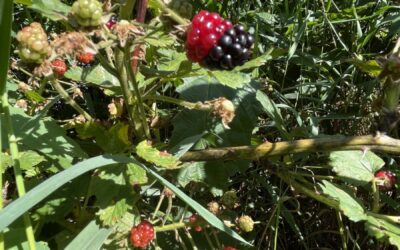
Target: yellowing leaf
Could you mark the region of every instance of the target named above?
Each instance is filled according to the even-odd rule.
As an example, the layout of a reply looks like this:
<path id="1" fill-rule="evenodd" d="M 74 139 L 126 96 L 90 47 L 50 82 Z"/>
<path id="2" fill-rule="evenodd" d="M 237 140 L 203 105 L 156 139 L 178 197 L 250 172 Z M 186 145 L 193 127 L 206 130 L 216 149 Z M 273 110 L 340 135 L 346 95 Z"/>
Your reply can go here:
<path id="1" fill-rule="evenodd" d="M 169 169 L 173 169 L 180 168 L 178 158 L 166 152 L 162 152 L 152 147 L 147 141 L 143 141 L 137 145 L 136 150 L 137 155 L 147 161 L 161 167 Z"/>

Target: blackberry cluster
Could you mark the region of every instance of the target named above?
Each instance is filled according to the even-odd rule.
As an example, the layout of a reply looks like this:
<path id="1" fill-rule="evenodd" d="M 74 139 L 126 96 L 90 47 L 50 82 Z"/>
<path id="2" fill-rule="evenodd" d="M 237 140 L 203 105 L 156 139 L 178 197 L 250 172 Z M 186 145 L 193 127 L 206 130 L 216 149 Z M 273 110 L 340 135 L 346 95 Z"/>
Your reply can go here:
<path id="1" fill-rule="evenodd" d="M 252 54 L 251 52 L 251 48 L 254 42 L 254 37 L 247 32 L 243 25 L 234 25 L 229 21 L 224 19 L 216 13 L 212 13 L 202 10 L 192 19 L 192 23 L 188 30 L 186 44 L 187 55 L 190 60 L 194 62 L 200 62 L 201 65 L 211 69 L 221 69 L 230 70 L 237 66 L 242 65 L 249 60 Z"/>
<path id="2" fill-rule="evenodd" d="M 97 26 L 101 24 L 101 18 L 103 14 L 102 5 L 99 1 L 95 0 L 78 0 L 73 3 L 71 11 L 73 15 L 78 23 L 80 25 L 84 27 Z"/>
<path id="3" fill-rule="evenodd" d="M 22 60 L 26 62 L 40 64 L 49 56 L 51 52 L 51 48 L 49 44 L 47 39 L 47 35 L 43 29 L 40 23 L 34 22 L 24 28 L 18 32 L 16 37 L 19 43 L 18 50 L 19 55 Z"/>

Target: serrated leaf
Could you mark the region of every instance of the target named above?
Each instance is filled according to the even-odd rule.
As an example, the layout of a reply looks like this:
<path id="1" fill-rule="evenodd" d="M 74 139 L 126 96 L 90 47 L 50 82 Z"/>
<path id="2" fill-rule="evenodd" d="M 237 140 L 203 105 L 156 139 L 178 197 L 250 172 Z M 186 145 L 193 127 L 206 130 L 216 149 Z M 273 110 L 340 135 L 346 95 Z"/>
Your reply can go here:
<path id="1" fill-rule="evenodd" d="M 97 212 L 97 214 L 102 222 L 104 226 L 111 226 L 118 222 L 117 221 L 123 217 L 128 210 L 128 206 L 126 200 L 127 199 L 121 199 L 114 204 L 109 206 L 108 207 Z"/>
<path id="2" fill-rule="evenodd" d="M 133 186 L 133 185 L 137 185 L 144 184 L 148 182 L 148 178 L 144 169 L 137 165 L 132 163 L 128 163 L 130 164 L 127 164 L 127 174 L 129 179 L 129 183 Z"/>
<path id="3" fill-rule="evenodd" d="M 65 4 L 58 0 L 32 0 L 32 4 L 28 7 L 35 10 L 42 14 L 44 16 L 54 21 L 63 20 L 67 20 L 67 15 L 70 11 L 71 7 Z"/>
<path id="4" fill-rule="evenodd" d="M 18 108 L 10 107 L 11 115 L 14 131 L 21 145 L 21 149 L 26 150 L 34 150 L 53 160 L 56 165 L 65 168 L 69 167 L 72 162 L 75 158 L 84 158 L 87 156 L 77 143 L 67 136 L 65 130 L 60 127 L 52 118 L 47 117 L 42 119 L 35 117 L 31 117 L 25 114 L 23 110 Z M 1 124 L 2 142 L 3 148 L 7 149 L 9 145 L 6 134 L 4 124 Z"/>
<path id="5" fill-rule="evenodd" d="M 206 180 L 206 175 L 204 167 L 204 162 L 193 162 L 195 163 L 188 164 L 183 168 L 179 171 L 179 173 L 177 177 L 177 180 L 180 186 L 184 187 L 192 181 L 197 182 L 202 182 L 205 178 Z"/>
<path id="6" fill-rule="evenodd" d="M 25 170 L 29 170 L 35 166 L 45 161 L 45 157 L 41 155 L 34 151 L 28 150 L 30 151 L 24 151 L 20 153 L 20 165 L 21 169 Z"/>
<path id="7" fill-rule="evenodd" d="M 13 162 L 11 156 L 2 152 L 0 152 L 0 174 L 4 173 L 7 168 L 12 166 Z"/>
<path id="8" fill-rule="evenodd" d="M 339 202 L 339 207 L 343 214 L 347 216 L 351 220 L 355 222 L 366 220 L 367 216 L 362 205 L 351 195 L 339 187 L 323 179 L 323 185 L 319 184 L 324 194 L 328 195 L 334 199 Z"/>
<path id="9" fill-rule="evenodd" d="M 365 152 L 358 150 L 360 151 L 338 151 L 330 153 L 330 166 L 332 166 L 334 172 L 345 180 L 355 185 L 364 185 L 371 181 L 374 177 L 374 173 L 382 167 L 385 163 L 382 159 L 372 152 L 370 151 Z"/>
<path id="10" fill-rule="evenodd" d="M 175 41 L 174 37 L 170 35 L 160 31 L 154 32 L 155 31 L 151 31 L 143 37 L 144 42 L 152 46 L 157 47 L 168 47 L 173 45 Z"/>
<path id="11" fill-rule="evenodd" d="M 119 82 L 117 78 L 111 74 L 100 65 L 96 65 L 96 66 L 88 68 L 83 69 L 80 67 L 72 67 L 66 72 L 64 76 L 69 79 L 76 81 L 83 81 L 97 85 L 103 88 L 109 89 L 116 92 L 120 91 L 120 87 Z"/>
<path id="12" fill-rule="evenodd" d="M 152 163 L 160 167 L 166 168 L 169 169 L 174 169 L 179 168 L 179 166 L 180 162 L 179 162 L 178 158 L 166 152 L 162 152 L 153 147 L 146 141 L 142 141 L 137 145 L 136 150 L 137 155 L 148 162 Z"/>
<path id="13" fill-rule="evenodd" d="M 157 68 L 162 71 L 166 71 L 177 72 L 180 68 L 180 67 L 183 62 L 187 61 L 187 57 L 184 53 L 178 52 L 175 50 L 160 49 L 158 52 L 162 57 L 161 56 L 160 61 L 157 65 Z"/>
<path id="14" fill-rule="evenodd" d="M 251 80 L 250 76 L 247 74 L 235 71 L 210 71 L 210 74 L 215 77 L 218 82 L 224 85 L 228 86 L 232 88 L 238 88 L 249 83 Z"/>
<path id="15" fill-rule="evenodd" d="M 96 122 L 85 122 L 87 123 L 77 125 L 76 129 L 80 138 L 84 139 L 88 139 L 94 137 L 96 140 L 96 144 L 100 147 L 106 152 L 111 153 L 120 153 L 124 152 L 129 149 L 132 145 L 129 139 L 129 125 L 123 122 L 119 122 L 112 126 L 111 128 L 107 129 L 100 124 Z"/>

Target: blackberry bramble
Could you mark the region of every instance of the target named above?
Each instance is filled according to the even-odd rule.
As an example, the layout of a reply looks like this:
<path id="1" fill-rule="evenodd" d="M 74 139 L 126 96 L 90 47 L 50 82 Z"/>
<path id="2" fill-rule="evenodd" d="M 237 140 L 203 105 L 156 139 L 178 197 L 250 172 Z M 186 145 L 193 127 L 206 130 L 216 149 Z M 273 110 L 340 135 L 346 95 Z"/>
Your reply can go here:
<path id="1" fill-rule="evenodd" d="M 218 13 L 212 13 L 202 10 L 192 19 L 192 23 L 187 32 L 186 47 L 187 55 L 190 60 L 194 62 L 198 62 L 205 67 L 212 69 L 221 69 L 230 70 L 237 66 L 242 65 L 251 58 L 251 48 L 254 42 L 254 37 L 247 32 L 243 25 L 233 25 L 230 21 L 223 19 Z"/>

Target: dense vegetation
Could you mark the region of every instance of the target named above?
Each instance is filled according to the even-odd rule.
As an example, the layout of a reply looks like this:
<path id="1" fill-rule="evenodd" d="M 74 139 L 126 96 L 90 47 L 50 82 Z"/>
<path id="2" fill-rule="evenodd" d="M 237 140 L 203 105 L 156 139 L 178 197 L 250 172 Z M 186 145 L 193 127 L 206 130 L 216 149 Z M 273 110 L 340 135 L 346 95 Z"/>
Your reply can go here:
<path id="1" fill-rule="evenodd" d="M 132 249 L 136 247 L 156 249 L 392 249 L 400 247 L 399 188 L 397 182 L 400 148 L 399 130 L 400 64 L 400 8 L 395 1 L 281 0 L 277 1 L 135 0 L 14 0 L 0 2 L 0 85 L 1 101 L 0 188 L 0 249 Z M 189 40 L 204 39 L 207 29 L 194 38 L 195 22 L 190 22 L 197 13 L 215 13 L 215 25 L 227 24 L 221 34 L 230 27 L 228 23 L 243 24 L 232 37 L 240 51 L 232 51 L 224 45 L 232 40 L 217 43 L 218 29 L 206 42 Z M 206 54 L 214 46 L 221 46 L 212 54 Z M 228 53 L 231 61 L 220 63 Z"/>

